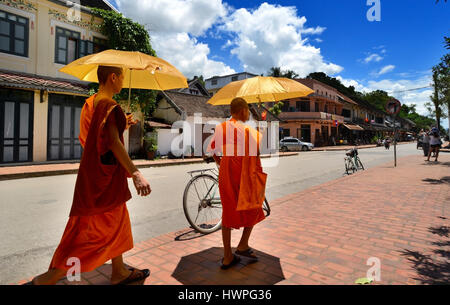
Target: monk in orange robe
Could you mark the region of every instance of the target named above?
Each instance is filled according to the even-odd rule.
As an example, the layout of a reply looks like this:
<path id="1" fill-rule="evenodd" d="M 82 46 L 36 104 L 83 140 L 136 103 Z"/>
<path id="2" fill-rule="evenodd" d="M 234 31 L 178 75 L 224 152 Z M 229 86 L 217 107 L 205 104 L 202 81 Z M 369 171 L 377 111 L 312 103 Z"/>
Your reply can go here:
<path id="1" fill-rule="evenodd" d="M 145 279 L 150 273 L 149 269 L 139 270 L 135 268 L 127 269 L 124 264 L 122 254 L 133 248 L 133 241 L 129 216 L 126 203 L 132 197 L 128 188 L 127 177 L 132 178 L 138 194 L 145 197 L 151 193 L 150 185 L 134 165 L 126 152 L 123 142 L 123 131 L 134 123 L 130 117 L 127 118 L 120 107 L 112 98 L 116 94 L 121 92 L 124 76 L 121 68 L 99 66 L 98 71 L 98 77 L 100 85 L 98 94 L 88 99 L 83 108 L 80 123 L 80 141 L 84 149 L 77 178 L 70 217 L 59 245 L 55 252 L 48 271 L 34 278 L 31 284 L 38 285 L 55 284 L 72 269 L 74 258 L 80 262 L 80 273 L 93 271 L 108 261 L 112 260 L 112 269 L 111 284 L 127 284 Z"/>
<path id="2" fill-rule="evenodd" d="M 259 145 L 262 135 L 251 127 L 243 124 L 249 119 L 249 107 L 245 100 L 239 98 L 232 100 L 231 107 L 232 119 L 217 126 L 213 137 L 207 151 L 213 152 L 213 156 L 219 167 L 219 189 L 222 205 L 222 234 L 224 249 L 224 255 L 221 268 L 226 270 L 240 261 L 239 256 L 249 257 L 256 262 L 257 258 L 249 246 L 249 239 L 254 226 L 265 218 L 262 206 L 265 196 L 265 186 L 267 175 L 263 173 L 259 153 Z M 235 252 L 238 256 L 234 255 L 231 248 L 231 229 L 237 229 L 244 228 L 241 239 Z"/>

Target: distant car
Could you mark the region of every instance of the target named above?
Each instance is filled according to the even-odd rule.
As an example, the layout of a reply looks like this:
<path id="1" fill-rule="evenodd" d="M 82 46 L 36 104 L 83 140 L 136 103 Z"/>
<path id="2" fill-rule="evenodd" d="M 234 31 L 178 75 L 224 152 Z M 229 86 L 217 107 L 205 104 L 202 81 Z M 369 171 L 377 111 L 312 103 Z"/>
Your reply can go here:
<path id="1" fill-rule="evenodd" d="M 312 143 L 300 141 L 299 139 L 291 137 L 286 137 L 280 141 L 280 149 L 282 152 L 293 151 L 310 151 L 315 147 Z"/>

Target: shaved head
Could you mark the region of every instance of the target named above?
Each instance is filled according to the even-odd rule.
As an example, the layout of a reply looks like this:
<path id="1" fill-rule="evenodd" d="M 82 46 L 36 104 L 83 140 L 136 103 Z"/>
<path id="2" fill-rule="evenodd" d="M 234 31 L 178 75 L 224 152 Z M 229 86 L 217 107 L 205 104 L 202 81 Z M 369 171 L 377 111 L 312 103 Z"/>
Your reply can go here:
<path id="1" fill-rule="evenodd" d="M 244 99 L 240 98 L 236 98 L 232 100 L 231 104 L 231 108 L 230 110 L 232 115 L 240 114 L 241 110 L 246 109 L 248 110 L 249 108 L 247 103 Z"/>

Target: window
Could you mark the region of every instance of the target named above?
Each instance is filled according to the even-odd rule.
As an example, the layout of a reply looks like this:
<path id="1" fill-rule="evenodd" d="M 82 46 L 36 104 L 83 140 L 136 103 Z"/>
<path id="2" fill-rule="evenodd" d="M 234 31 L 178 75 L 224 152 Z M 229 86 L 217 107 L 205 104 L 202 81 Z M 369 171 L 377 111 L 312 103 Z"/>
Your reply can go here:
<path id="1" fill-rule="evenodd" d="M 320 112 L 319 103 L 317 102 L 315 102 L 315 112 Z"/>
<path id="2" fill-rule="evenodd" d="M 81 40 L 81 36 L 79 32 L 76 32 L 65 29 L 64 28 L 56 27 L 56 31 L 55 62 L 62 64 L 67 64 L 79 58 L 105 50 L 106 50 L 107 41 L 94 36 L 94 42 L 89 41 L 85 40 Z"/>
<path id="3" fill-rule="evenodd" d="M 213 79 L 212 81 L 211 79 L 211 83 L 213 86 L 217 85 L 218 82 L 217 79 Z"/>
<path id="4" fill-rule="evenodd" d="M 67 64 L 79 58 L 80 54 L 86 55 L 86 43 L 81 44 L 80 37 L 80 33 L 67 30 L 62 28 L 56 27 L 56 47 L 55 62 L 62 64 Z M 83 47 L 83 50 L 80 49 Z"/>
<path id="5" fill-rule="evenodd" d="M 233 76 L 231 80 L 233 82 L 238 80 L 238 76 Z"/>
<path id="6" fill-rule="evenodd" d="M 297 111 L 304 112 L 310 112 L 310 102 L 308 101 L 298 101 L 296 102 L 297 110 Z"/>
<path id="7" fill-rule="evenodd" d="M 347 118 L 351 118 L 351 111 L 347 109 L 343 109 L 342 112 L 342 116 L 346 117 Z"/>
<path id="8" fill-rule="evenodd" d="M 28 19 L 20 16 L 8 13 L 4 11 L 0 11 L 0 52 L 21 56 L 28 57 L 28 47 L 29 27 L 29 23 Z"/>
<path id="9" fill-rule="evenodd" d="M 88 53 L 90 54 L 93 53 L 98 53 L 107 50 L 107 40 L 95 37 L 93 39 L 93 52 Z"/>

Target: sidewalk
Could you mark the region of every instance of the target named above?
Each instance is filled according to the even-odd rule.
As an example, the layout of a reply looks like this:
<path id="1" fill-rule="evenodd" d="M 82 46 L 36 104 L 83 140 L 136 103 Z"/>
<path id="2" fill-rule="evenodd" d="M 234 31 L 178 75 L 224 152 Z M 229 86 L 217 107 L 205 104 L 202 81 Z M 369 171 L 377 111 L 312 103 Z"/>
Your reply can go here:
<path id="1" fill-rule="evenodd" d="M 73 174 L 78 174 L 79 163 L 60 163 L 58 164 L 23 165 L 0 167 L 0 181 L 7 180 L 28 178 L 60 175 Z M 144 168 L 168 166 L 205 163 L 205 161 L 201 158 L 188 158 L 184 159 L 163 159 L 150 161 L 148 160 L 133 160 L 133 161 L 137 168 Z M 287 153 L 280 152 L 278 156 L 283 157 L 297 155 L 297 152 L 285 152 Z M 266 158 L 270 156 L 260 156 Z"/>
<path id="2" fill-rule="evenodd" d="M 222 253 L 222 244 L 220 231 L 203 237 L 189 229 L 164 235 L 135 245 L 134 249 L 125 255 L 125 262 L 134 267 L 151 269 L 151 275 L 144 283 L 148 285 L 177 284 L 235 284 L 239 285 L 252 284 L 332 284 L 352 285 L 358 278 L 365 277 L 370 266 L 366 264 L 369 258 L 378 258 L 381 264 L 381 281 L 374 284 L 433 284 L 450 282 L 450 240 L 449 236 L 450 224 L 450 155 L 442 154 L 439 163 L 425 162 L 422 156 L 414 156 L 399 159 L 397 169 L 390 163 L 329 182 L 271 202 L 272 215 L 256 226 L 251 241 L 251 245 L 261 260 L 251 265 L 243 258 L 240 264 L 226 271 L 219 269 Z M 109 262 L 97 270 L 83 275 L 82 284 L 108 284 L 111 270 Z M 237 244 L 241 232 L 235 229 L 232 234 L 233 245 Z M 59 284 L 74 284 L 64 280 Z"/>
<path id="3" fill-rule="evenodd" d="M 350 150 L 356 147 L 356 146 L 352 145 L 339 145 L 335 146 L 331 146 L 319 147 L 313 148 L 313 151 L 345 151 Z M 378 146 L 374 144 L 369 144 L 367 145 L 360 145 L 356 148 L 361 149 L 375 148 Z M 415 142 L 398 142 L 397 145 L 407 144 L 411 144 Z M 393 144 L 390 145 L 393 146 Z"/>

